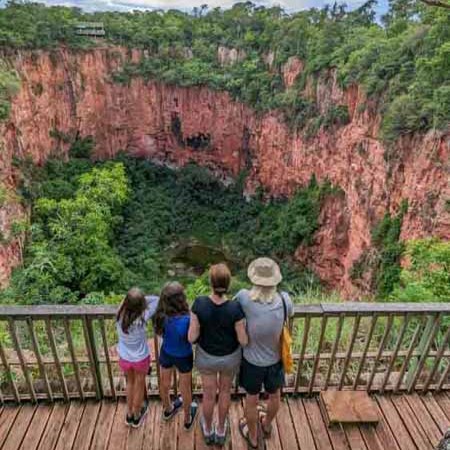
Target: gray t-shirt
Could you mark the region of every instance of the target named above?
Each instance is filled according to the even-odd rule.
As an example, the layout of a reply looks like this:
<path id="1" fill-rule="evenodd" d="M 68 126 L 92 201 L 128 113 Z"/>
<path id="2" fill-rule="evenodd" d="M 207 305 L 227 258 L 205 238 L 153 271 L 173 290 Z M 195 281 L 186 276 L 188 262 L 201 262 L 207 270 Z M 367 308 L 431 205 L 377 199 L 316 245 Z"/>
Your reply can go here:
<path id="1" fill-rule="evenodd" d="M 246 317 L 249 342 L 247 346 L 243 348 L 243 357 L 250 363 L 257 366 L 264 367 L 278 363 L 281 359 L 280 352 L 280 340 L 284 319 L 284 314 L 282 301 L 279 293 L 271 303 L 264 303 L 251 300 L 248 290 L 244 289 L 237 294 L 236 298 L 240 303 Z M 288 317 L 293 315 L 293 304 L 288 294 L 284 292 L 282 294 L 286 304 L 287 312 Z"/>

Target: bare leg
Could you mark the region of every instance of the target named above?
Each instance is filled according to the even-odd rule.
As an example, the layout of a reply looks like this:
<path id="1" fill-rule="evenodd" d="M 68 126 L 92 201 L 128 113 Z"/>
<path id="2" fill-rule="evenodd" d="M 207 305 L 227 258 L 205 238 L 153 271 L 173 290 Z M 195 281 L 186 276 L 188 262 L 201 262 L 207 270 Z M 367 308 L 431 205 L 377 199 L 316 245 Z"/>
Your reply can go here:
<path id="1" fill-rule="evenodd" d="M 187 373 L 179 373 L 180 390 L 183 400 L 184 418 L 184 422 L 187 423 L 190 421 L 190 409 L 192 401 L 192 371 Z"/>
<path id="2" fill-rule="evenodd" d="M 258 416 L 257 409 L 258 399 L 258 395 L 251 395 L 247 394 L 246 398 L 245 411 L 245 415 L 249 432 L 249 437 L 252 444 L 256 444 L 258 442 L 257 435 L 257 424 Z"/>
<path id="3" fill-rule="evenodd" d="M 231 391 L 233 376 L 231 375 L 221 373 L 219 377 L 219 391 L 218 414 L 218 426 L 217 430 L 218 434 L 223 435 L 224 433 L 225 423 L 228 413 L 230 405 L 231 395 Z"/>
<path id="4" fill-rule="evenodd" d="M 170 389 L 172 381 L 173 373 L 173 369 L 171 368 L 167 369 L 167 368 L 160 367 L 160 394 L 163 405 L 164 411 L 167 412 L 171 411 L 170 393 Z"/>
<path id="5" fill-rule="evenodd" d="M 212 431 L 212 425 L 214 410 L 217 388 L 217 374 L 212 375 L 202 375 L 203 396 L 202 409 L 206 427 L 206 432 L 209 433 Z"/>
<path id="6" fill-rule="evenodd" d="M 135 386 L 133 402 L 133 413 L 135 418 L 139 417 L 143 405 L 144 395 L 145 375 L 145 373 L 135 372 Z"/>
<path id="7" fill-rule="evenodd" d="M 135 374 L 134 370 L 129 370 L 126 374 L 126 382 L 127 404 L 127 414 L 132 416 L 133 412 L 133 401 L 135 386 Z"/>
<path id="8" fill-rule="evenodd" d="M 269 394 L 269 397 L 267 403 L 267 413 L 264 418 L 263 423 L 264 427 L 268 430 L 280 407 L 281 396 L 280 393 L 280 389 L 278 389 L 275 393 L 271 394 Z"/>

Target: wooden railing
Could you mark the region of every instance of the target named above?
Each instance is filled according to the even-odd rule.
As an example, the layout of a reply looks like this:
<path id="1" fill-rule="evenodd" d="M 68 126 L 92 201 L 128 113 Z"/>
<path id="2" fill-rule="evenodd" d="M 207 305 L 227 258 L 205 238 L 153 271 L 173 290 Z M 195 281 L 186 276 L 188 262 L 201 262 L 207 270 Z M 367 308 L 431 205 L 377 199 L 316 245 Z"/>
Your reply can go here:
<path id="1" fill-rule="evenodd" d="M 423 392 L 450 389 L 450 353 L 449 345 L 450 304 L 408 304 L 347 302 L 340 304 L 298 305 L 290 325 L 294 340 L 295 372 L 286 376 L 285 393 L 311 393 L 326 389 L 352 389 L 376 392 L 392 391 Z M 95 398 L 125 396 L 125 380 L 118 367 L 118 357 L 116 351 L 115 306 L 0 306 L 0 402 L 31 400 L 30 401 L 97 397 Z M 149 395 L 158 394 L 159 372 L 157 362 L 159 343 L 155 336 L 151 341 L 153 359 L 152 372 L 147 379 Z M 194 391 L 201 393 L 199 377 L 194 373 Z"/>

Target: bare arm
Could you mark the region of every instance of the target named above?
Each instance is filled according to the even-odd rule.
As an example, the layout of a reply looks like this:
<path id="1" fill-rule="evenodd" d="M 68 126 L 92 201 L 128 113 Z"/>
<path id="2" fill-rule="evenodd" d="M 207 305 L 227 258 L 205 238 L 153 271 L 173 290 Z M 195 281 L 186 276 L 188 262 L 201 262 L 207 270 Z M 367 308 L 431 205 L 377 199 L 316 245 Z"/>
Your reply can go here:
<path id="1" fill-rule="evenodd" d="M 200 334 L 200 324 L 197 315 L 191 311 L 190 324 L 188 332 L 188 340 L 191 344 L 195 343 L 198 339 Z"/>
<path id="2" fill-rule="evenodd" d="M 238 340 L 241 346 L 245 347 L 248 343 L 248 335 L 246 331 L 246 319 L 242 319 L 235 323 L 235 328 L 237 335 Z"/>

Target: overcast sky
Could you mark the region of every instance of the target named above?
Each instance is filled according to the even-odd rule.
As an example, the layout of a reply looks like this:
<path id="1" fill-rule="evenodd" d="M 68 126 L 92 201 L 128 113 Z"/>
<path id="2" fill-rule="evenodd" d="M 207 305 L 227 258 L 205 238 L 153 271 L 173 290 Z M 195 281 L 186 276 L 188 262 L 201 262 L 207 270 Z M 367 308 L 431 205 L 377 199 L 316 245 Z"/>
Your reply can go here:
<path id="1" fill-rule="evenodd" d="M 225 8 L 230 7 L 239 0 L 40 0 L 47 5 L 54 5 L 75 6 L 80 7 L 87 11 L 106 10 L 111 10 L 126 11 L 136 9 L 168 9 L 172 8 L 190 11 L 193 7 L 207 4 L 211 7 L 221 6 Z M 258 5 L 271 6 L 278 5 L 283 7 L 288 11 L 296 11 L 313 7 L 320 7 L 327 3 L 333 3 L 334 0 L 255 0 L 252 2 Z M 364 3 L 364 0 L 348 0 L 344 2 L 351 7 L 356 7 Z M 384 12 L 388 0 L 379 0 L 379 12 Z M 6 0 L 0 0 L 0 5 L 6 4 Z"/>

